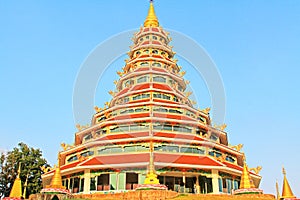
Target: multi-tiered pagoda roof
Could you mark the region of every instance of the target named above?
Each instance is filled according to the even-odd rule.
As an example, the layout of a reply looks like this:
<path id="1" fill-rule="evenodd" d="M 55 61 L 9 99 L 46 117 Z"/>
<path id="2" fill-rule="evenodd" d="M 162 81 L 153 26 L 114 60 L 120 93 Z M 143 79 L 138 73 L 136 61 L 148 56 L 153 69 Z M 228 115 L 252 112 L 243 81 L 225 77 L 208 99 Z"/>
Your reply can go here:
<path id="1" fill-rule="evenodd" d="M 240 146 L 229 146 L 225 126 L 213 127 L 209 113 L 209 109 L 197 109 L 193 106 L 195 102 L 190 99 L 191 92 L 187 91 L 188 81 L 184 79 L 185 72 L 174 57 L 175 53 L 170 45 L 171 38 L 168 33 L 160 26 L 151 1 L 148 15 L 143 25 L 138 32 L 134 34 L 133 43 L 128 53 L 128 57 L 122 70 L 117 72 L 120 77 L 114 90 L 109 92 L 112 96 L 112 100 L 103 108 L 95 107 L 96 112 L 92 117 L 91 125 L 87 127 L 77 126 L 78 130 L 75 134 L 75 145 L 65 145 L 64 150 L 60 152 L 60 167 L 64 185 L 74 192 L 83 192 L 113 190 L 127 190 L 134 189 L 137 184 L 143 183 L 150 168 L 158 175 L 159 183 L 167 185 L 169 189 L 182 191 L 182 187 L 189 192 L 214 193 L 224 192 L 229 194 L 232 189 L 238 189 L 243 169 L 244 155 L 240 150 Z M 261 177 L 254 172 L 249 172 L 255 188 L 259 186 Z M 53 175 L 53 170 L 43 175 L 43 179 L 45 183 L 50 180 Z"/>

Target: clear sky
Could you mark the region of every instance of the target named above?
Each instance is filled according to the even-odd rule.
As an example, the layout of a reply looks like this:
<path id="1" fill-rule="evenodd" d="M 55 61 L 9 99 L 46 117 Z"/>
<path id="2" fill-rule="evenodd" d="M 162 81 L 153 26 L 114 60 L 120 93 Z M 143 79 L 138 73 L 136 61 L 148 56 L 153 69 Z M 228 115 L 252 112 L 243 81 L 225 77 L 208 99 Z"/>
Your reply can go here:
<path id="1" fill-rule="evenodd" d="M 228 137 L 231 144 L 243 143 L 249 166 L 263 165 L 261 187 L 267 193 L 275 193 L 275 183 L 277 178 L 282 185 L 282 164 L 286 168 L 289 181 L 296 195 L 300 197 L 300 156 L 299 152 L 300 140 L 299 126 L 300 122 L 300 79 L 300 0 L 273 1 L 247 0 L 218 1 L 212 0 L 203 1 L 195 0 L 178 1 L 170 0 L 157 0 L 155 3 L 156 13 L 162 26 L 185 34 L 197 41 L 209 54 L 216 64 L 221 74 L 226 92 L 226 118 Z M 27 1 L 1 0 L 0 5 L 0 117 L 1 151 L 8 151 L 22 141 L 31 146 L 41 149 L 46 159 L 52 164 L 56 163 L 57 152 L 60 148 L 60 142 L 73 143 L 75 130 L 72 107 L 72 93 L 77 74 L 83 61 L 97 45 L 112 36 L 126 30 L 137 29 L 142 25 L 148 10 L 148 0 L 119 0 L 109 1 L 99 0 L 81 1 L 77 0 L 59 1 Z M 106 92 L 114 88 L 113 80 L 118 79 L 115 71 L 124 65 L 123 60 L 118 59 L 106 72 L 98 85 L 95 101 L 100 107 L 111 98 Z M 185 77 L 190 80 L 200 107 L 211 106 L 210 97 L 203 82 L 194 76 L 193 69 L 183 60 L 178 61 L 187 72 Z"/>

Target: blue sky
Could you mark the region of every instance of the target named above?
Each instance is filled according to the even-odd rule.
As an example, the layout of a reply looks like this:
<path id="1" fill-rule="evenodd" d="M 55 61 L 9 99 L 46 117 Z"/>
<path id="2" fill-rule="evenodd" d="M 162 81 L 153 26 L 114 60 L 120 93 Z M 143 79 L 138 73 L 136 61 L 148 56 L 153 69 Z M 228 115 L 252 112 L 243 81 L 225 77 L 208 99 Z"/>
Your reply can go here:
<path id="1" fill-rule="evenodd" d="M 275 193 L 275 179 L 282 180 L 281 170 L 282 164 L 286 167 L 288 178 L 296 195 L 300 197 L 300 187 L 299 156 L 300 137 L 298 129 L 300 122 L 300 81 L 298 77 L 300 72 L 300 1 L 293 0 L 279 1 L 239 0 L 227 1 L 204 1 L 192 0 L 182 1 L 166 0 L 162 1 L 156 0 L 155 7 L 160 23 L 163 27 L 175 30 L 187 35 L 199 43 L 209 54 L 216 64 L 221 74 L 226 92 L 226 119 L 228 136 L 231 144 L 243 143 L 249 166 L 263 165 L 261 187 L 267 193 Z M 148 0 L 82 1 L 10 1 L 0 1 L 0 89 L 1 93 L 0 118 L 1 150 L 9 150 L 22 141 L 43 151 L 45 158 L 52 164 L 56 163 L 57 152 L 60 148 L 60 142 L 73 143 L 75 128 L 73 117 L 72 104 L 73 87 L 78 72 L 83 61 L 96 46 L 108 38 L 125 30 L 138 29 L 143 22 L 148 10 Z M 106 92 L 114 88 L 113 80 L 117 79 L 115 71 L 123 66 L 123 57 L 112 64 L 102 78 L 97 89 L 95 103 L 100 106 L 111 98 Z M 210 97 L 203 81 L 199 80 L 187 62 L 180 59 L 180 63 L 187 72 L 185 77 L 191 81 L 191 87 L 194 91 L 200 107 L 210 106 Z"/>

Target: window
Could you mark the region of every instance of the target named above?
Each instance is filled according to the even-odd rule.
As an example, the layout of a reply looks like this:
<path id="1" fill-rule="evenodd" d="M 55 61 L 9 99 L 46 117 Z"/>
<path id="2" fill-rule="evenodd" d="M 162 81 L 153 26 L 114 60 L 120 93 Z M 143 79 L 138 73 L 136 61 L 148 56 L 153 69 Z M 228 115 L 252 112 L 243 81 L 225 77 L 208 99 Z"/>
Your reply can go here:
<path id="1" fill-rule="evenodd" d="M 140 54 L 142 52 L 138 51 L 136 52 L 136 56 Z"/>
<path id="2" fill-rule="evenodd" d="M 155 82 L 159 82 L 166 83 L 166 78 L 159 76 L 157 76 L 153 78 L 154 83 Z"/>
<path id="3" fill-rule="evenodd" d="M 132 98 L 133 100 L 137 100 L 141 99 L 141 94 L 140 94 L 138 95 L 137 95 Z"/>
<path id="4" fill-rule="evenodd" d="M 147 82 L 149 78 L 148 76 L 145 76 L 141 77 L 137 79 L 137 83 L 140 83 Z"/>
<path id="5" fill-rule="evenodd" d="M 142 98 L 149 98 L 150 96 L 150 94 L 148 93 L 146 94 L 142 94 Z"/>
<path id="6" fill-rule="evenodd" d="M 170 125 L 164 125 L 163 128 L 163 130 L 172 131 L 172 126 Z"/>
<path id="7" fill-rule="evenodd" d="M 212 134 L 210 138 L 211 140 L 216 141 L 217 141 L 218 137 L 216 135 Z"/>
<path id="8" fill-rule="evenodd" d="M 111 149 L 109 148 L 103 147 L 98 150 L 98 154 L 106 154 L 111 152 Z"/>
<path id="9" fill-rule="evenodd" d="M 87 151 L 83 153 L 81 153 L 81 156 L 86 157 L 94 155 L 94 151 Z"/>
<path id="10" fill-rule="evenodd" d="M 168 112 L 168 109 L 167 109 L 160 107 L 157 108 L 156 106 L 153 110 L 157 112 Z"/>
<path id="11" fill-rule="evenodd" d="M 151 37 L 155 40 L 157 40 L 157 36 L 153 36 Z"/>
<path id="12" fill-rule="evenodd" d="M 144 66 L 149 66 L 149 63 L 147 62 L 143 62 L 139 65 Z"/>
<path id="13" fill-rule="evenodd" d="M 176 109 L 169 109 L 170 114 L 171 113 L 175 113 L 182 114 L 182 112 Z"/>
<path id="14" fill-rule="evenodd" d="M 122 147 L 111 147 L 111 153 L 118 153 L 123 152 Z"/>
<path id="15" fill-rule="evenodd" d="M 92 139 L 92 134 L 87 134 L 89 135 L 84 136 L 84 141 L 86 141 Z"/>
<path id="16" fill-rule="evenodd" d="M 234 163 L 235 161 L 235 159 L 231 156 L 228 155 L 226 158 L 227 161 Z"/>
<path id="17" fill-rule="evenodd" d="M 72 157 L 68 158 L 67 162 L 70 162 L 78 160 L 77 155 L 73 155 L 75 156 L 70 156 Z"/>
<path id="18" fill-rule="evenodd" d="M 158 51 L 157 50 L 153 50 L 152 53 L 154 54 L 158 54 Z"/>
<path id="19" fill-rule="evenodd" d="M 124 85 L 125 87 L 129 87 L 129 86 L 134 84 L 134 81 L 132 80 L 127 80 Z"/>
<path id="20" fill-rule="evenodd" d="M 172 98 L 168 95 L 164 94 L 162 96 L 163 99 L 170 100 Z"/>
<path id="21" fill-rule="evenodd" d="M 142 42 L 143 40 L 143 38 L 140 38 L 139 41 Z"/>
<path id="22" fill-rule="evenodd" d="M 114 133 L 122 131 L 119 126 L 117 126 L 110 129 L 111 134 L 112 133 Z"/>
<path id="23" fill-rule="evenodd" d="M 154 93 L 153 96 L 155 98 L 162 98 L 162 95 L 159 93 Z"/>
<path id="24" fill-rule="evenodd" d="M 125 97 L 124 100 L 125 103 L 129 102 L 129 97 Z"/>
<path id="25" fill-rule="evenodd" d="M 178 98 L 175 96 L 173 98 L 174 103 L 175 102 L 179 102 Z M 181 112 L 180 112 L 181 114 L 183 113 Z"/>
<path id="26" fill-rule="evenodd" d="M 178 85 L 178 89 L 179 91 L 183 91 L 183 90 L 182 86 Z"/>
<path id="27" fill-rule="evenodd" d="M 161 64 L 156 62 L 152 64 L 152 66 L 157 67 L 161 67 Z"/>

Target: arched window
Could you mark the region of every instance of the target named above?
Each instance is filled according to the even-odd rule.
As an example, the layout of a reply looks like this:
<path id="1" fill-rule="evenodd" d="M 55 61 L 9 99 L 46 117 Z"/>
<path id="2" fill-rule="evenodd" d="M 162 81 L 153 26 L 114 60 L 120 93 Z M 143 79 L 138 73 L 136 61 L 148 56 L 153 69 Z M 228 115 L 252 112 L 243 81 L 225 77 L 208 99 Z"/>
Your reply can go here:
<path id="1" fill-rule="evenodd" d="M 125 87 L 129 87 L 129 86 L 134 84 L 134 80 L 129 79 L 129 80 L 126 81 L 124 85 Z"/>
<path id="2" fill-rule="evenodd" d="M 152 66 L 157 67 L 161 67 L 161 64 L 156 62 L 155 61 L 152 65 Z"/>
<path id="3" fill-rule="evenodd" d="M 149 76 L 145 76 L 141 77 L 137 79 L 137 83 L 141 83 L 146 82 L 149 80 Z"/>
<path id="4" fill-rule="evenodd" d="M 138 51 L 136 52 L 136 56 L 140 54 L 142 52 Z"/>
<path id="5" fill-rule="evenodd" d="M 155 76 L 157 77 L 153 77 L 153 81 L 156 82 L 160 82 L 165 83 L 166 82 L 166 78 L 165 78 L 161 76 Z"/>
<path id="6" fill-rule="evenodd" d="M 154 54 L 158 54 L 158 50 L 153 50 L 152 53 Z"/>
<path id="7" fill-rule="evenodd" d="M 153 36 L 151 37 L 155 40 L 157 40 L 157 36 Z"/>
<path id="8" fill-rule="evenodd" d="M 149 63 L 147 62 L 143 62 L 139 65 L 142 66 L 149 66 Z"/>

